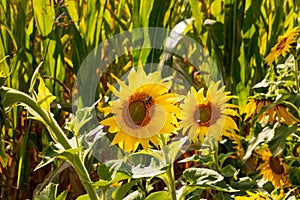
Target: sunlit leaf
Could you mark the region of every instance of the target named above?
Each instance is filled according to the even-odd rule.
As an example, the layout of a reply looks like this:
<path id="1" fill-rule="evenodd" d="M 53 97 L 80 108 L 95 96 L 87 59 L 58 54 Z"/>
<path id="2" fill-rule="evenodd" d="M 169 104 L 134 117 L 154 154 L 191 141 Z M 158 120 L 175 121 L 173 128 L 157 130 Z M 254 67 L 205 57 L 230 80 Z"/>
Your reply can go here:
<path id="1" fill-rule="evenodd" d="M 217 183 L 223 180 L 224 178 L 222 175 L 215 171 L 210 169 L 204 168 L 188 168 L 190 169 L 186 169 L 183 174 L 184 178 L 186 178 L 189 183 L 190 181 L 190 184 L 199 185 L 212 185 Z"/>
<path id="2" fill-rule="evenodd" d="M 39 196 L 33 199 L 37 200 L 55 200 L 56 198 L 57 191 L 58 185 L 51 182 L 50 184 L 46 186 L 46 188 L 38 195 Z"/>
<path id="3" fill-rule="evenodd" d="M 3 84 L 4 86 L 5 81 L 8 77 L 5 75 L 4 74 L 1 70 L 0 73 L 0 88 Z"/>
<path id="4" fill-rule="evenodd" d="M 156 199 L 163 200 L 171 200 L 171 198 L 168 193 L 169 192 L 163 191 L 159 191 L 157 192 L 151 193 L 150 195 L 145 198 L 145 200 L 158 200 Z"/>
<path id="5" fill-rule="evenodd" d="M 124 172 L 117 172 L 115 176 L 112 180 L 105 180 L 101 179 L 98 181 L 92 184 L 96 187 L 107 187 L 112 184 L 118 182 L 128 179 L 132 178 L 131 177 L 130 175 Z M 101 173 L 102 175 L 102 172 Z"/>
<path id="6" fill-rule="evenodd" d="M 38 91 L 37 104 L 46 111 L 49 112 L 50 112 L 50 105 L 56 98 L 57 97 L 53 96 L 45 85 L 45 84 L 42 78 L 38 78 L 40 82 L 38 87 Z"/>
<path id="7" fill-rule="evenodd" d="M 118 188 L 113 192 L 112 197 L 115 200 L 123 200 L 123 198 L 126 194 L 136 183 L 140 181 L 139 179 L 135 179 L 137 180 L 133 180 L 128 183 L 124 184 L 120 187 Z"/>
<path id="8" fill-rule="evenodd" d="M 274 129 L 269 129 L 271 128 L 267 127 L 262 130 L 262 131 L 257 137 L 253 137 L 249 142 L 249 145 L 246 152 L 245 151 L 245 155 L 243 159 L 244 161 L 248 159 L 252 154 L 253 150 L 261 143 L 265 141 L 269 141 L 273 138 L 274 134 Z"/>
<path id="9" fill-rule="evenodd" d="M 127 195 L 123 200 L 144 200 L 143 194 L 139 191 L 137 191 L 139 190 L 135 191 Z"/>

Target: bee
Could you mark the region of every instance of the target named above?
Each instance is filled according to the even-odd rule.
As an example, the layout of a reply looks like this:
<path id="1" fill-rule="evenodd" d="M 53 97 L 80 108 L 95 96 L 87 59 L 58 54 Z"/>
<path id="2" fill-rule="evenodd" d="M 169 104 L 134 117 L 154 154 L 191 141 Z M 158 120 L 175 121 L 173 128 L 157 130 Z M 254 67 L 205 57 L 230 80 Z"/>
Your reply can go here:
<path id="1" fill-rule="evenodd" d="M 145 104 L 149 104 L 152 99 L 152 97 L 151 96 L 147 96 L 144 102 Z"/>

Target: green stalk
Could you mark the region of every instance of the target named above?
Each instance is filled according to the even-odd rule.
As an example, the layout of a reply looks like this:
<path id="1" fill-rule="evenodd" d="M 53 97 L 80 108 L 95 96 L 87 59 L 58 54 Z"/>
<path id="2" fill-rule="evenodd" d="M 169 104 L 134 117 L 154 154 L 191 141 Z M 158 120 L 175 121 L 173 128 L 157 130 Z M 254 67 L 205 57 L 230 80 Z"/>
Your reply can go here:
<path id="1" fill-rule="evenodd" d="M 297 94 L 300 94 L 300 86 L 298 74 L 298 62 L 297 57 L 298 56 L 294 55 L 294 71 L 295 75 L 296 87 Z"/>
<path id="2" fill-rule="evenodd" d="M 176 192 L 175 181 L 174 168 L 173 163 L 171 163 L 169 168 L 168 169 L 166 173 L 169 181 L 168 180 L 168 184 L 167 186 L 171 194 L 172 200 L 176 200 Z"/>
<path id="3" fill-rule="evenodd" d="M 64 149 L 71 149 L 72 147 L 64 133 L 53 117 L 51 113 L 47 112 L 38 106 L 34 99 L 33 99 L 28 95 L 20 91 L 2 86 L 0 89 L 0 95 L 3 100 L 1 103 L 7 108 L 14 105 L 18 103 L 25 104 L 29 110 L 29 112 L 37 118 L 40 118 L 47 128 L 51 136 L 56 143 L 60 143 Z M 78 174 L 91 200 L 97 200 L 98 198 L 97 194 L 91 183 L 89 175 L 79 155 L 75 154 L 72 158 L 68 160 L 73 166 Z"/>
<path id="4" fill-rule="evenodd" d="M 176 191 L 175 182 L 174 167 L 173 163 L 170 161 L 168 153 L 165 149 L 166 145 L 166 139 L 164 135 L 160 135 L 161 146 L 162 146 L 164 154 L 165 159 L 167 164 L 169 164 L 169 166 L 165 174 L 161 175 L 160 177 L 165 183 L 171 195 L 172 199 L 172 200 L 176 200 Z"/>
<path id="5" fill-rule="evenodd" d="M 69 143 L 64 133 L 57 123 L 50 114 L 46 112 L 38 106 L 36 102 L 28 95 L 20 91 L 10 88 L 2 86 L 0 89 L 0 95 L 4 97 L 2 102 L 4 106 L 5 107 L 9 107 L 15 104 L 20 103 L 25 104 L 30 110 L 28 111 L 34 111 L 33 116 L 41 118 L 44 122 L 45 126 L 46 126 L 55 142 L 60 143 L 64 148 L 65 149 L 71 149 L 72 147 Z"/>
<path id="6" fill-rule="evenodd" d="M 93 186 L 92 186 L 90 178 L 88 172 L 85 167 L 82 160 L 81 160 L 77 154 L 76 155 L 72 161 L 68 161 L 71 162 L 84 186 L 91 200 L 97 200 L 98 198 L 97 194 Z"/>

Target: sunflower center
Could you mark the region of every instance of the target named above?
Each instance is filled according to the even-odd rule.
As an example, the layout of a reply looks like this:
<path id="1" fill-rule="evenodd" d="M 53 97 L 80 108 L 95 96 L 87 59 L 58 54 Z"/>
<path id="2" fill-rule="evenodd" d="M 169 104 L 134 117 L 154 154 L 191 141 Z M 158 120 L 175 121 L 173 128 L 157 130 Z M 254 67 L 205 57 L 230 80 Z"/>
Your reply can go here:
<path id="1" fill-rule="evenodd" d="M 209 126 L 209 125 L 211 118 L 211 106 L 209 105 L 200 104 L 198 108 L 194 114 L 194 118 L 196 122 L 200 125 L 205 126 Z"/>
<path id="2" fill-rule="evenodd" d="M 200 122 L 204 122 L 203 123 L 210 121 L 211 117 L 211 107 L 209 106 L 205 106 L 203 107 L 199 107 L 199 118 Z"/>
<path id="3" fill-rule="evenodd" d="M 280 164 L 280 161 L 278 156 L 274 158 L 272 157 L 269 158 L 269 163 L 270 167 L 274 173 L 275 172 L 277 174 L 282 174 L 284 173 L 284 169 L 283 165 Z"/>
<path id="4" fill-rule="evenodd" d="M 143 126 L 147 125 L 151 120 L 150 115 L 150 109 L 154 102 L 151 96 L 148 95 L 144 93 L 136 93 L 130 97 L 129 102 L 129 114 L 131 119 L 136 125 Z"/>
<path id="5" fill-rule="evenodd" d="M 282 39 L 281 39 L 277 47 L 277 50 L 281 50 L 284 49 L 284 48 L 286 45 L 287 38 L 286 37 Z"/>
<path id="6" fill-rule="evenodd" d="M 195 120 L 199 125 L 200 126 L 207 126 L 207 127 L 216 123 L 217 121 L 221 116 L 221 111 L 219 107 L 213 105 L 213 104 L 209 102 L 206 104 L 202 104 L 198 105 L 194 114 L 194 118 Z"/>

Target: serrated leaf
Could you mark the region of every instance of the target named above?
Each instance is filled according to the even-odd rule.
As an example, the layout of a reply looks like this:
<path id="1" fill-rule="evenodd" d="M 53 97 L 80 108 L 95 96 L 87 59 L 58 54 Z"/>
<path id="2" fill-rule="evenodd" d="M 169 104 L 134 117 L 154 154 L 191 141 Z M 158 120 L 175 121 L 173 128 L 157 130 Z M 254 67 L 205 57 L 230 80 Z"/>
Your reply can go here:
<path id="1" fill-rule="evenodd" d="M 74 135 L 78 135 L 81 128 L 89 122 L 94 116 L 94 112 L 95 107 L 98 103 L 100 100 L 99 98 L 99 100 L 95 102 L 92 106 L 88 107 L 85 107 L 77 110 L 76 113 L 75 117 L 72 121 L 67 123 L 65 127 L 68 130 L 74 133 L 76 134 Z"/>
<path id="2" fill-rule="evenodd" d="M 53 143 L 51 143 L 47 146 L 46 146 L 40 154 L 40 156 L 42 159 L 42 160 L 34 170 L 36 171 L 37 170 L 45 166 L 50 163 L 57 157 L 59 153 L 55 150 L 55 145 L 54 147 Z"/>
<path id="3" fill-rule="evenodd" d="M 161 174 L 165 173 L 165 170 L 161 170 L 161 168 L 156 168 L 150 165 L 151 166 L 147 166 L 143 167 L 142 165 L 138 165 L 132 168 L 132 178 L 136 178 L 134 179 L 141 178 L 150 177 L 154 177 Z"/>
<path id="4" fill-rule="evenodd" d="M 38 95 L 37 104 L 43 109 L 48 112 L 50 112 L 50 105 L 56 98 L 57 97 L 53 96 L 45 85 L 45 84 L 42 78 L 38 77 L 40 78 L 38 78 L 40 82 L 38 88 Z"/>
<path id="5" fill-rule="evenodd" d="M 33 199 L 35 200 L 55 200 L 56 198 L 57 189 L 58 185 L 51 182 L 51 183 L 48 184 L 41 192 L 36 198 Z"/>
<path id="6" fill-rule="evenodd" d="M 269 87 L 271 83 L 272 82 L 270 82 L 265 79 L 262 80 L 262 81 L 253 86 L 254 89 L 261 88 Z"/>
<path id="7" fill-rule="evenodd" d="M 59 157 L 69 161 L 72 161 L 74 157 L 74 155 L 80 151 L 81 151 L 81 148 L 74 148 L 66 150 L 65 150 L 58 144 L 54 145 L 53 143 L 49 143 L 51 144 L 44 148 L 40 155 L 41 158 L 42 156 L 42 160 L 35 169 L 36 170 L 37 170 L 54 161 L 55 158 Z"/>
<path id="8" fill-rule="evenodd" d="M 222 175 L 215 171 L 210 169 L 204 168 L 189 168 L 184 171 L 183 175 L 186 180 L 192 184 L 197 185 L 212 185 L 217 183 L 223 180 L 224 178 Z"/>
<path id="9" fill-rule="evenodd" d="M 174 142 L 169 143 L 171 144 L 166 145 L 165 149 L 162 150 L 165 151 L 168 155 L 168 160 L 166 160 L 166 164 L 170 164 L 174 163 L 174 162 L 176 159 L 178 155 L 179 151 L 183 149 L 184 144 L 188 141 L 188 137 L 187 136 L 180 139 L 181 140 Z"/>
<path id="10" fill-rule="evenodd" d="M 159 191 L 157 192 L 152 193 L 148 196 L 147 196 L 145 200 L 158 200 L 156 199 L 163 200 L 171 200 L 171 198 L 168 193 L 169 192 L 163 191 Z"/>
<path id="11" fill-rule="evenodd" d="M 247 150 L 243 159 L 244 161 L 248 159 L 252 154 L 253 150 L 261 143 L 265 141 L 269 141 L 273 138 L 274 134 L 274 129 L 269 129 L 271 128 L 267 127 L 262 130 L 262 131 L 257 137 L 253 137 L 249 142 L 249 146 L 248 146 Z"/>

